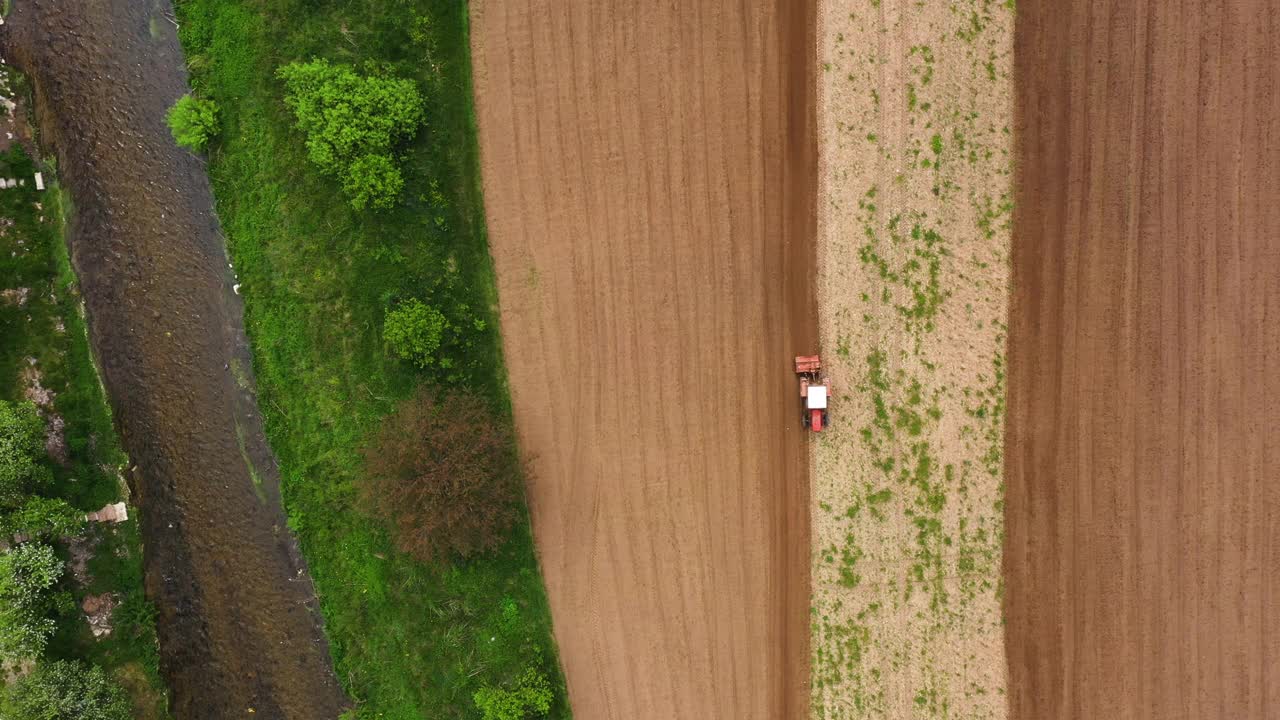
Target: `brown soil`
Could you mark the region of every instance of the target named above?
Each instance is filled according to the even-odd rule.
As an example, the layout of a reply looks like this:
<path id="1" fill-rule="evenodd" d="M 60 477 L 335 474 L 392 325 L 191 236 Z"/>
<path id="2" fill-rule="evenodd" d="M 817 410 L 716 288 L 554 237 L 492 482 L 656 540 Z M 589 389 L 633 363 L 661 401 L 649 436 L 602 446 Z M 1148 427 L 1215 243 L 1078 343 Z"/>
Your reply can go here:
<path id="1" fill-rule="evenodd" d="M 522 446 L 538 457 L 528 493 L 573 710 L 579 718 L 801 718 L 807 713 L 808 561 L 807 459 L 791 356 L 815 346 L 816 326 L 811 280 L 814 257 L 813 9 L 810 2 L 691 3 L 508 2 L 485 0 L 472 3 L 475 79 L 490 237 L 499 277 L 504 340 Z"/>
<path id="2" fill-rule="evenodd" d="M 1063 718 L 1273 718 L 1280 715 L 1280 447 L 1280 106 L 1280 12 L 1274 2 L 1169 3 L 1152 0 L 1019 3 L 1016 54 L 1018 89 L 1018 192 L 1013 261 L 1005 551 L 1007 635 L 1013 717 L 1040 720 Z"/>
<path id="3" fill-rule="evenodd" d="M 251 391 L 238 388 L 229 368 L 234 361 L 249 367 L 249 352 L 202 162 L 174 145 L 162 116 L 187 87 L 168 2 L 120 0 L 25 0 L 15 3 L 0 36 L 4 54 L 33 79 L 42 139 L 55 149 L 62 180 L 74 203 L 69 240 L 85 300 L 91 335 L 125 446 L 135 464 L 130 481 L 141 509 L 148 593 L 158 604 L 162 669 L 173 690 L 173 711 L 176 718 L 288 718 L 315 720 L 336 717 L 345 703 L 332 671 L 310 581 L 279 506 L 278 471 L 264 438 Z"/>

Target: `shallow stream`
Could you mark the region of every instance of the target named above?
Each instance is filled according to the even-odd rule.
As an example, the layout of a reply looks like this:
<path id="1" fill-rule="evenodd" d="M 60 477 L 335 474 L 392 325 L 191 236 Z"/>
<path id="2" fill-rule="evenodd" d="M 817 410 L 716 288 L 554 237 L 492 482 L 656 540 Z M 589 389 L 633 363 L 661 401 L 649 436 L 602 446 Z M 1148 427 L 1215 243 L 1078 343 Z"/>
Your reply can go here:
<path id="1" fill-rule="evenodd" d="M 0 32 L 0 53 L 32 78 L 41 143 L 55 155 L 61 181 L 73 201 L 68 238 L 87 308 L 91 338 L 132 466 L 128 479 L 142 514 L 148 593 L 158 606 L 162 670 L 173 691 L 173 712 L 177 719 L 246 718 L 335 719 L 347 703 L 334 676 L 311 581 L 280 507 L 277 464 L 265 440 L 255 401 L 249 351 L 242 325 L 242 314 L 202 161 L 173 145 L 163 114 L 186 89 L 184 64 L 168 0 L 16 0 Z"/>

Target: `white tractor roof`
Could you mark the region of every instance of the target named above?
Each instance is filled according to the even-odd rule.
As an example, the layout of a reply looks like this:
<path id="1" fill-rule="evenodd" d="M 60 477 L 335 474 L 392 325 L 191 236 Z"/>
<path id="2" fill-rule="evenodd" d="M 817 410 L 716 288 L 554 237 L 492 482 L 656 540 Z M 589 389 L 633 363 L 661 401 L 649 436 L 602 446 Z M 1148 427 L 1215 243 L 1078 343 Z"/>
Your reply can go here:
<path id="1" fill-rule="evenodd" d="M 828 400 L 828 391 L 827 387 L 820 385 L 810 385 L 807 390 L 807 409 L 826 409 Z"/>

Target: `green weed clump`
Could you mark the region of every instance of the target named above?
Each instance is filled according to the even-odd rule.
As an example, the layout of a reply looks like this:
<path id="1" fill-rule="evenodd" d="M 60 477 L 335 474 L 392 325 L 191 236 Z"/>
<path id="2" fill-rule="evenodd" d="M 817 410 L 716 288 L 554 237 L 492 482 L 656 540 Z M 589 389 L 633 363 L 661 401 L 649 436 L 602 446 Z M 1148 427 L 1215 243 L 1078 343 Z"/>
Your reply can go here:
<path id="1" fill-rule="evenodd" d="M 180 98 L 167 114 L 166 119 L 177 145 L 196 152 L 203 151 L 212 137 L 217 134 L 217 105 L 211 101 L 199 99 L 187 94 Z"/>
<path id="2" fill-rule="evenodd" d="M 479 718 L 473 695 L 483 687 L 510 688 L 530 666 L 544 673 L 552 689 L 549 718 L 568 718 L 568 708 L 522 491 L 517 493 L 516 521 L 493 550 L 445 563 L 424 562 L 397 548 L 394 527 L 367 514 L 359 495 L 370 475 L 361 449 L 377 436 L 386 416 L 424 385 L 476 393 L 500 416 L 511 413 L 495 313 L 498 300 L 485 231 L 471 91 L 467 6 L 453 0 L 180 0 L 176 8 L 195 91 L 218 102 L 223 130 L 207 164 L 224 232 L 244 287 L 246 321 L 267 435 L 280 460 L 284 506 L 314 578 L 337 672 L 361 719 Z M 342 178 L 311 161 L 310 131 L 299 132 L 279 68 L 318 59 L 366 77 L 410 81 L 420 94 L 422 122 L 413 133 L 392 131 L 391 157 L 405 182 L 396 203 L 378 212 L 359 211 L 348 201 Z M 383 332 L 388 310 L 410 298 L 439 311 L 448 320 L 428 366 L 404 361 L 389 351 Z M 354 143 L 352 159 L 370 147 Z"/>

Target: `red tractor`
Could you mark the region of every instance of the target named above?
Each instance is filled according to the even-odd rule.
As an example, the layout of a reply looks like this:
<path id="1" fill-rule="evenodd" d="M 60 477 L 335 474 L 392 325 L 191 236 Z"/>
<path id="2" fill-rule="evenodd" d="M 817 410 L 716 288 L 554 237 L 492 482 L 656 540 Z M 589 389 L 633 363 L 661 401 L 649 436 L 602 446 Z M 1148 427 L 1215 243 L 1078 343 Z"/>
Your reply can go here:
<path id="1" fill-rule="evenodd" d="M 803 426 L 816 433 L 828 425 L 828 408 L 829 385 L 828 379 L 820 374 L 821 366 L 819 356 L 795 356 L 795 371 L 800 381 L 800 394 L 803 405 Z"/>

